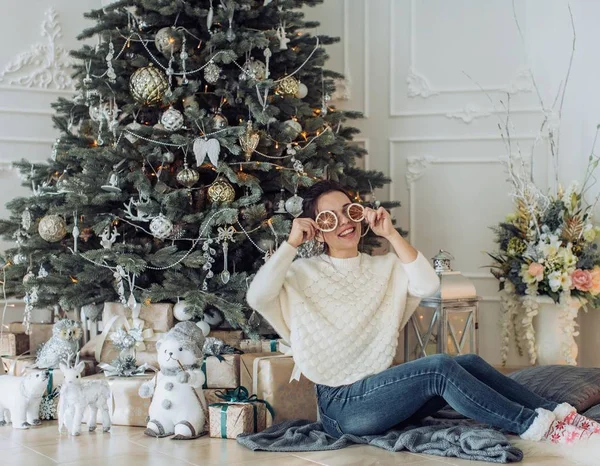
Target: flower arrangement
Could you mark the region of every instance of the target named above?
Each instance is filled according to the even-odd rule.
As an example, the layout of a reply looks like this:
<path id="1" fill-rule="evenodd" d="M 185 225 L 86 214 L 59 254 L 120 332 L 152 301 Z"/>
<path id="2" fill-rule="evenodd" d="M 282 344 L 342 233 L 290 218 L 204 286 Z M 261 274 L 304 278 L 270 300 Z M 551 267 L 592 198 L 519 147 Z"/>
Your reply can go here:
<path id="1" fill-rule="evenodd" d="M 591 214 L 599 199 L 589 204 L 585 202 L 585 196 L 600 159 L 591 155 L 583 184 L 573 183 L 566 191 L 559 186 L 556 194 L 547 196 L 538 191 L 531 182 L 515 197 L 516 209 L 494 228 L 498 253 L 487 253 L 494 261 L 490 271 L 500 282 L 500 290 L 504 291 L 502 298 L 504 313 L 503 332 L 502 364 L 506 362 L 510 332 L 514 335 L 519 353 L 523 353 L 522 344 L 526 344 L 531 363 L 535 364 L 536 356 L 533 318 L 538 312 L 537 296 L 549 296 L 554 302 L 565 304 L 562 319 L 564 331 L 571 336 L 577 336 L 574 319 L 579 308 L 589 303 L 594 307 L 600 307 L 600 251 L 595 239 L 600 236 L 600 227 L 593 224 Z M 573 364 L 568 355 L 569 349 L 564 347 L 566 361 Z"/>

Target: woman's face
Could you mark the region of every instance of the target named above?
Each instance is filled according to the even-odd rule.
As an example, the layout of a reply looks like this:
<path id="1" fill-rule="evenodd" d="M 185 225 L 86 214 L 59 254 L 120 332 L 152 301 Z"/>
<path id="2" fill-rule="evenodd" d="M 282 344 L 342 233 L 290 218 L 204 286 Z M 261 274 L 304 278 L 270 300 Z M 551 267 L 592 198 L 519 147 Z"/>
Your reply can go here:
<path id="1" fill-rule="evenodd" d="M 328 232 L 319 232 L 317 236 L 317 240 L 324 241 L 328 246 L 330 255 L 334 257 L 352 257 L 356 256 L 361 235 L 361 223 L 356 223 L 350 220 L 346 214 L 346 208 L 352 201 L 343 193 L 339 191 L 332 191 L 319 197 L 317 201 L 317 211 L 314 216 L 325 210 L 331 211 L 338 217 L 338 224 L 335 230 Z"/>

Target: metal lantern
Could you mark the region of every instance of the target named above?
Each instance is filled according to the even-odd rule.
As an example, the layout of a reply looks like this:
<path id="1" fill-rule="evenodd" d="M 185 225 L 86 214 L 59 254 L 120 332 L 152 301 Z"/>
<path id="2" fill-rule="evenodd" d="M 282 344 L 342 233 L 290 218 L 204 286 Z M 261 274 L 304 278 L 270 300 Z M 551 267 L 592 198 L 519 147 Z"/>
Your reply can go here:
<path id="1" fill-rule="evenodd" d="M 478 354 L 478 310 L 480 298 L 476 294 L 476 290 L 474 284 L 460 273 L 451 269 L 451 260 L 455 258 L 446 251 L 441 250 L 433 259 L 434 269 L 440 278 L 441 284 L 439 291 L 434 296 L 421 300 L 419 306 L 405 327 L 404 342 L 405 362 L 433 354 L 444 353 L 454 356 L 471 353 Z"/>

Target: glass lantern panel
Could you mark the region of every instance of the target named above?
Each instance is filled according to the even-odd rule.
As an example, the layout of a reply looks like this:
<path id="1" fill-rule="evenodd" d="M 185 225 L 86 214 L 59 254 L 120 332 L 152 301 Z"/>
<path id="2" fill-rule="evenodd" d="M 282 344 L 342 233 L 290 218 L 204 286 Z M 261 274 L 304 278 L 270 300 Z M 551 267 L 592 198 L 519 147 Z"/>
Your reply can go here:
<path id="1" fill-rule="evenodd" d="M 476 337 L 476 307 L 463 307 L 456 309 L 446 308 L 447 321 L 446 342 L 446 353 L 454 356 L 464 354 L 477 353 Z"/>
<path id="2" fill-rule="evenodd" d="M 405 361 L 409 361 L 437 353 L 438 338 L 441 313 L 441 308 L 420 305 L 412 316 L 405 328 Z"/>

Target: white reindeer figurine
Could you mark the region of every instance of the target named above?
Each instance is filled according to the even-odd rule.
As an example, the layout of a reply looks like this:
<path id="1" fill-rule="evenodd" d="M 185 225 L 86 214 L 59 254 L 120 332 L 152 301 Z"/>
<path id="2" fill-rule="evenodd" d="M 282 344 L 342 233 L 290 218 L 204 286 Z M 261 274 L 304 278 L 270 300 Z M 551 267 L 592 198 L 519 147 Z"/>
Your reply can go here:
<path id="1" fill-rule="evenodd" d="M 82 419 L 85 409 L 89 407 L 88 429 L 91 433 L 96 429 L 97 409 L 101 409 L 102 417 L 103 432 L 108 432 L 111 427 L 111 422 L 108 405 L 111 393 L 108 383 L 104 380 L 96 380 L 82 381 L 80 375 L 85 366 L 85 362 L 78 362 L 78 357 L 73 367 L 69 361 L 59 363 L 60 371 L 64 374 L 64 381 L 61 388 L 58 408 L 59 414 L 58 421 L 59 433 L 62 433 L 62 426 L 66 426 L 68 432 L 75 436 L 80 435 Z"/>

